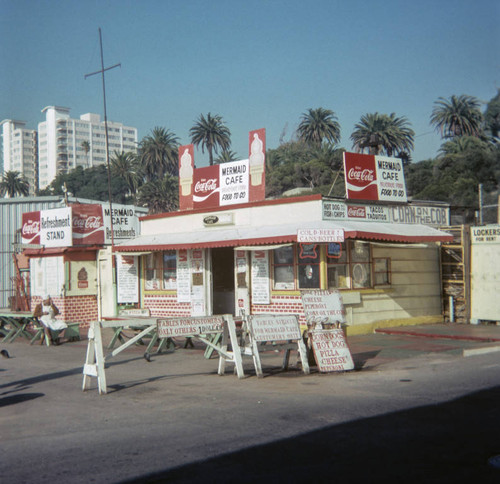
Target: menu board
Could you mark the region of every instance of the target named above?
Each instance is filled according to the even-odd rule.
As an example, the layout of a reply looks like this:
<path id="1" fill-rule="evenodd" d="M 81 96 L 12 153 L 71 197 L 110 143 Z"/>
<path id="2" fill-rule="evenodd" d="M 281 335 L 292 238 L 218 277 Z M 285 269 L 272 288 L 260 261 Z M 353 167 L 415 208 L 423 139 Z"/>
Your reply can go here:
<path id="1" fill-rule="evenodd" d="M 321 290 L 306 290 L 301 291 L 302 301 L 306 318 L 308 325 L 325 324 L 329 325 L 345 323 L 345 310 L 342 301 L 342 297 L 339 291 Z"/>
<path id="2" fill-rule="evenodd" d="M 209 333 L 219 333 L 223 331 L 223 327 L 224 321 L 222 316 L 212 316 L 208 317 L 188 318 L 177 318 L 157 319 L 158 338 L 164 338 L 182 336 L 192 336 L 201 335 Z"/>
<path id="3" fill-rule="evenodd" d="M 270 315 L 254 315 L 250 317 L 250 324 L 253 337 L 257 342 L 280 341 L 297 340 L 301 338 L 297 316 L 293 315 L 276 316 Z"/>
<path id="4" fill-rule="evenodd" d="M 139 302 L 139 290 L 138 267 L 137 256 L 117 256 L 117 303 L 135 303 Z"/>
<path id="5" fill-rule="evenodd" d="M 354 363 L 342 329 L 331 329 L 329 330 L 313 330 L 309 332 L 309 336 L 317 365 L 320 372 L 326 372 L 345 371 L 354 369 Z"/>
<path id="6" fill-rule="evenodd" d="M 252 278 L 252 302 L 255 304 L 270 304 L 269 266 L 268 251 L 266 250 L 252 251 L 252 270 L 251 274 Z"/>
<path id="7" fill-rule="evenodd" d="M 189 303 L 191 300 L 191 274 L 189 260 L 189 251 L 185 249 L 177 250 L 177 278 L 176 282 L 177 286 L 177 301 L 180 303 L 185 302 Z"/>

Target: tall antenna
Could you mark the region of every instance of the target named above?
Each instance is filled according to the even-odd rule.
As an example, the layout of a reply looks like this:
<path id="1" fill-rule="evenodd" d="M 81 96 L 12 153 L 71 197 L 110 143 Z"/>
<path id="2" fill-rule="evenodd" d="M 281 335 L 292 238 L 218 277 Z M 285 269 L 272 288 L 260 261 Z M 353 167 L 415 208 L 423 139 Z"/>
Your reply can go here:
<path id="1" fill-rule="evenodd" d="M 111 181 L 110 166 L 109 153 L 108 132 L 107 115 L 106 100 L 105 77 L 105 71 L 107 71 L 117 67 L 121 67 L 121 63 L 116 64 L 106 68 L 104 67 L 103 52 L 102 37 L 101 28 L 99 27 L 100 52 L 101 56 L 101 69 L 97 71 L 87 74 L 83 77 L 86 79 L 91 76 L 98 74 L 102 75 L 103 100 L 104 108 L 105 141 L 106 147 L 106 157 L 108 181 L 108 194 L 110 211 L 111 233 L 111 246 L 114 247 L 114 239 L 113 216 L 112 204 L 111 187 Z"/>

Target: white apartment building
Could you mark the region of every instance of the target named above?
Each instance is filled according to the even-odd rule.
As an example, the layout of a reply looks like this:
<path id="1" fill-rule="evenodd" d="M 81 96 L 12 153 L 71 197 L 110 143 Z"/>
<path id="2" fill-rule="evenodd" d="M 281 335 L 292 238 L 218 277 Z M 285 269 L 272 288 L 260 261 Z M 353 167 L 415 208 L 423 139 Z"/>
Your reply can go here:
<path id="1" fill-rule="evenodd" d="M 20 172 L 30 184 L 30 194 L 34 195 L 37 184 L 37 131 L 25 128 L 26 122 L 7 119 L 1 122 L 2 127 L 3 149 L 3 172 L 12 171 Z"/>
<path id="2" fill-rule="evenodd" d="M 89 113 L 81 115 L 79 119 L 72 119 L 69 114 L 70 108 L 55 106 L 47 106 L 42 111 L 45 115 L 45 121 L 38 124 L 39 184 L 40 189 L 47 187 L 59 172 L 66 172 L 80 166 L 87 168 L 106 163 L 106 145 L 105 126 L 98 114 Z M 108 131 L 109 151 L 110 157 L 115 152 L 137 152 L 137 128 L 125 126 L 121 123 L 108 121 Z"/>

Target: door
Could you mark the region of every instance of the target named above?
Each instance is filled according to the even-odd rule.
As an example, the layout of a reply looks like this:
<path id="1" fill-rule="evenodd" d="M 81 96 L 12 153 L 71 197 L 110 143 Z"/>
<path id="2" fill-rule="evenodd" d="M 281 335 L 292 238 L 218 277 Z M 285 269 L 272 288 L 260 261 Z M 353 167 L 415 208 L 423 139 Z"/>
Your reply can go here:
<path id="1" fill-rule="evenodd" d="M 99 251 L 98 262 L 98 310 L 99 318 L 116 316 L 116 285 L 114 276 L 111 249 L 109 248 L 104 250 Z"/>
<path id="2" fill-rule="evenodd" d="M 234 315 L 235 307 L 234 263 L 234 251 L 232 247 L 226 248 L 215 248 L 211 250 L 212 287 L 212 302 L 213 314 L 229 314 Z"/>

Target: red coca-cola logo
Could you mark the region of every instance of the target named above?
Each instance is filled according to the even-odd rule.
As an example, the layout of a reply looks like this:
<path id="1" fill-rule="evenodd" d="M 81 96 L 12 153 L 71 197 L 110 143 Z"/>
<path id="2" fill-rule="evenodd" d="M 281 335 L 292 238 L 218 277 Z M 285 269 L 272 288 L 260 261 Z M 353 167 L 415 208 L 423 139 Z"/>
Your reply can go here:
<path id="1" fill-rule="evenodd" d="M 203 181 L 199 181 L 195 184 L 195 188 L 194 189 L 195 193 L 200 193 L 212 191 L 216 189 L 217 187 L 217 179 L 210 179 Z"/>
<path id="2" fill-rule="evenodd" d="M 97 229 L 103 226 L 102 217 L 98 216 L 90 216 L 86 217 L 73 217 L 73 228 L 81 230 L 92 229 Z"/>
<path id="3" fill-rule="evenodd" d="M 349 206 L 347 211 L 348 215 L 348 217 L 355 218 L 366 218 L 366 208 L 363 206 Z"/>
<path id="4" fill-rule="evenodd" d="M 40 231 L 40 222 L 38 221 L 33 221 L 29 220 L 29 221 L 23 224 L 22 230 L 22 234 L 23 236 L 30 235 L 34 235 L 39 233 Z"/>
<path id="5" fill-rule="evenodd" d="M 375 180 L 374 170 L 366 169 L 361 169 L 358 167 L 354 167 L 349 170 L 348 174 L 348 178 L 349 180 L 353 180 L 365 182 L 371 182 Z"/>

